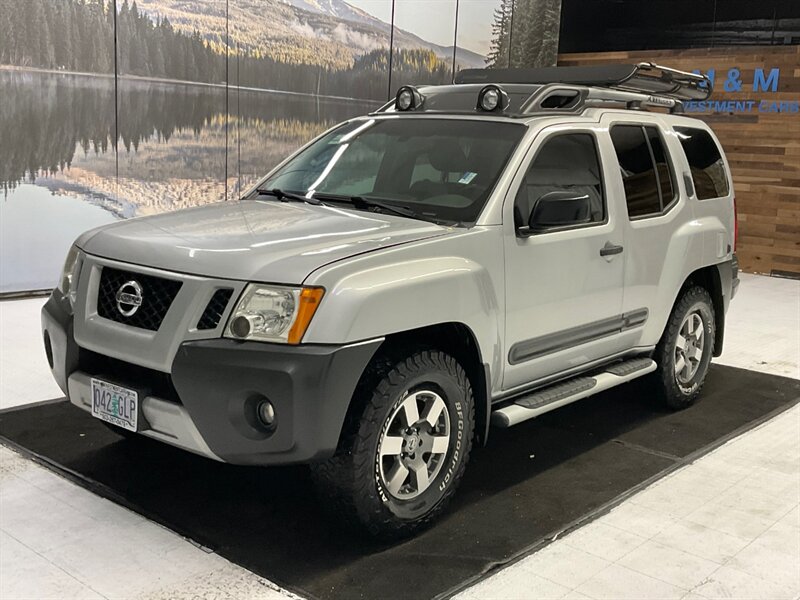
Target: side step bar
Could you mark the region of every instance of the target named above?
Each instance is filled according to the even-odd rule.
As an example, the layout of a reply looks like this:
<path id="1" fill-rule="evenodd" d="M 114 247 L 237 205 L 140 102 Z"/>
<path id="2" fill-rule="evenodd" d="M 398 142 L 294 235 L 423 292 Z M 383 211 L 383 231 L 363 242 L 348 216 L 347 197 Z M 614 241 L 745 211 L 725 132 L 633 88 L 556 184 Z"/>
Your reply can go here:
<path id="1" fill-rule="evenodd" d="M 507 428 L 575 401 L 598 393 L 654 371 L 657 365 L 651 358 L 635 358 L 614 365 L 597 374 L 590 376 L 579 376 L 515 399 L 512 403 L 492 412 L 491 424 L 502 428 Z"/>

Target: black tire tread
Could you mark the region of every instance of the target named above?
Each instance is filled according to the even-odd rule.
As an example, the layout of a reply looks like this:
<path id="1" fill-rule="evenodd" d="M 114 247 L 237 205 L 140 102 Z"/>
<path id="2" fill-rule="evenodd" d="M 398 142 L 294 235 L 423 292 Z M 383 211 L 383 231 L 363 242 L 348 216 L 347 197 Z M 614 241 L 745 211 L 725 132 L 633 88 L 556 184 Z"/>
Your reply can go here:
<path id="1" fill-rule="evenodd" d="M 312 477 L 337 517 L 346 519 L 351 523 L 363 526 L 373 536 L 388 539 L 396 539 L 408 536 L 430 524 L 446 507 L 452 497 L 465 470 L 471 449 L 474 424 L 474 405 L 469 379 L 465 371 L 453 357 L 436 349 L 424 349 L 403 353 L 406 357 L 395 361 L 389 355 L 375 360 L 369 367 L 356 391 L 355 402 L 363 404 L 363 409 L 352 412 L 361 418 L 349 420 L 339 453 L 328 460 L 311 466 Z M 374 479 L 364 474 L 371 473 L 374 457 L 369 447 L 371 437 L 383 427 L 383 410 L 391 402 L 392 394 L 416 373 L 432 370 L 447 371 L 457 382 L 467 400 L 468 414 L 466 421 L 469 425 L 461 460 L 449 486 L 435 508 L 418 520 L 408 522 L 395 519 L 384 507 L 368 500 L 373 494 Z M 373 387 L 369 384 L 376 381 L 377 385 Z"/>
<path id="2" fill-rule="evenodd" d="M 673 308 L 663 334 L 655 350 L 654 357 L 657 364 L 657 369 L 654 374 L 658 380 L 657 390 L 660 398 L 666 406 L 673 410 L 680 410 L 691 406 L 700 394 L 705 382 L 705 375 L 701 380 L 697 388 L 688 396 L 682 393 L 678 387 L 671 366 L 672 341 L 677 334 L 682 323 L 683 317 L 690 307 L 699 301 L 705 302 L 710 312 L 713 326 L 715 315 L 713 301 L 708 291 L 704 287 L 693 285 L 684 291 Z M 706 339 L 705 343 L 708 348 L 714 348 L 715 330 L 712 325 L 711 332 Z"/>

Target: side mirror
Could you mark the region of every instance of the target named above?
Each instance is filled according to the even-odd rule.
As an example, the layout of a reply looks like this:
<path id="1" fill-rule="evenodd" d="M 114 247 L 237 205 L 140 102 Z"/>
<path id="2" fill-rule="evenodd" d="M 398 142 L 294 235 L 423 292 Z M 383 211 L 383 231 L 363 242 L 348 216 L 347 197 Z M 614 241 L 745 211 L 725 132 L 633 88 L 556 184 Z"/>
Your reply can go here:
<path id="1" fill-rule="evenodd" d="M 530 215 L 528 223 L 528 232 L 531 233 L 548 229 L 590 223 L 592 217 L 590 199 L 587 194 L 580 195 L 573 191 L 553 191 L 545 194 L 536 201 Z"/>

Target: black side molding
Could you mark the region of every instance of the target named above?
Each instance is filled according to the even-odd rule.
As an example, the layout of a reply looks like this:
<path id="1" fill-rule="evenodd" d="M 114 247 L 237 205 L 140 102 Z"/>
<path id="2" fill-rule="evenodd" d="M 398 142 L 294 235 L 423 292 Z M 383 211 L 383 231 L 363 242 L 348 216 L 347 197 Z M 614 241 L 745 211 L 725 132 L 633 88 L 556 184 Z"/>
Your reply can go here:
<path id="1" fill-rule="evenodd" d="M 515 365 L 556 352 L 619 333 L 627 329 L 642 326 L 647 320 L 649 312 L 647 308 L 641 308 L 619 315 L 555 333 L 518 342 L 510 348 L 508 359 L 510 365 Z"/>

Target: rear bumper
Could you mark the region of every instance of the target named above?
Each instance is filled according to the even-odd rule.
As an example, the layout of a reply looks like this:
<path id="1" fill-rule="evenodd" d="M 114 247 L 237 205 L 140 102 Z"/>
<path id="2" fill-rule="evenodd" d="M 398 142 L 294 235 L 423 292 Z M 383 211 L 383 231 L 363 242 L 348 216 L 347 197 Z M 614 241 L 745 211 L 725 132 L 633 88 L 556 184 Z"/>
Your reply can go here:
<path id="1" fill-rule="evenodd" d="M 71 402 L 84 410 L 91 411 L 91 377 L 98 377 L 139 390 L 147 428 L 141 434 L 210 458 L 236 464 L 260 465 L 306 463 L 328 458 L 335 451 L 353 393 L 361 375 L 381 343 L 381 339 L 340 346 L 306 345 L 296 346 L 218 339 L 185 342 L 180 346 L 169 373 L 163 373 L 98 355 L 78 347 L 72 331 L 72 315 L 68 301 L 55 291 L 42 310 L 42 327 L 49 360 L 54 377 Z M 257 420 L 256 407 L 266 399 L 273 404 L 276 418 L 273 427 L 267 429 Z"/>

